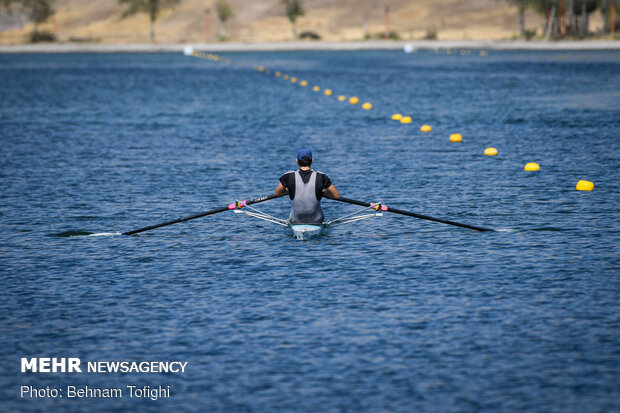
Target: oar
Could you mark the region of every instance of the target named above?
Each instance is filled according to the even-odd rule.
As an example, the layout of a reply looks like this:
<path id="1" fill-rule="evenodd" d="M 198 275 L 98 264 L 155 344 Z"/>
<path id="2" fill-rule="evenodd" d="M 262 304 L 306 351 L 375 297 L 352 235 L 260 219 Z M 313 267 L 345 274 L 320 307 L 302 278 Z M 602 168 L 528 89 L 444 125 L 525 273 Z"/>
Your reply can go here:
<path id="1" fill-rule="evenodd" d="M 173 220 L 154 225 L 149 226 L 134 230 L 122 233 L 122 235 L 131 235 L 154 229 L 178 223 L 183 222 L 210 215 L 230 210 L 237 208 L 237 203 L 232 203 L 227 206 L 180 218 Z M 277 195 L 273 194 L 271 195 L 265 196 L 245 201 L 239 201 L 239 204 L 242 206 L 259 203 L 261 202 L 280 197 Z"/>
<path id="2" fill-rule="evenodd" d="M 382 204 L 380 210 L 394 213 L 413 217 L 437 222 L 456 226 L 470 229 L 478 231 L 495 231 L 492 229 L 488 229 L 460 223 L 456 222 L 437 218 L 415 213 L 394 208 L 388 207 Z M 368 202 L 351 199 L 342 197 L 338 198 L 333 198 L 327 197 L 330 199 L 346 203 L 368 207 L 376 205 Z"/>

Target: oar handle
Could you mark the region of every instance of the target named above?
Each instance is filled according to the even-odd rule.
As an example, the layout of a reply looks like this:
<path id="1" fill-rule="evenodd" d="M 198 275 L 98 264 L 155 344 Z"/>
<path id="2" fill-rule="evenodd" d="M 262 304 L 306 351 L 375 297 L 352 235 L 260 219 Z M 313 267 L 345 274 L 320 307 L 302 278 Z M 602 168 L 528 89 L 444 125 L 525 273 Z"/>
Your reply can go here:
<path id="1" fill-rule="evenodd" d="M 460 223 L 448 220 L 441 219 L 424 215 L 411 212 L 389 207 L 383 205 L 382 211 L 383 210 L 394 213 L 413 217 L 426 220 L 442 223 L 474 230 L 479 231 L 493 231 L 495 230 Z M 342 197 L 338 198 L 334 198 L 328 197 L 330 199 L 346 203 L 362 206 L 369 207 L 373 205 L 368 202 L 347 198 Z"/>
<path id="2" fill-rule="evenodd" d="M 122 233 L 122 235 L 132 235 L 154 229 L 178 223 L 183 222 L 210 215 L 234 209 L 236 204 L 230 204 L 230 205 L 223 207 L 211 210 L 188 216 L 165 222 L 153 225 L 130 231 Z M 239 202 L 243 205 L 248 205 L 263 202 L 272 199 L 280 197 L 280 195 L 271 194 L 271 195 L 264 196 L 245 201 Z"/>
<path id="3" fill-rule="evenodd" d="M 277 198 L 284 196 L 285 195 L 280 195 L 272 194 L 270 195 L 264 196 L 255 198 L 250 200 L 245 201 L 247 205 L 258 203 Z"/>

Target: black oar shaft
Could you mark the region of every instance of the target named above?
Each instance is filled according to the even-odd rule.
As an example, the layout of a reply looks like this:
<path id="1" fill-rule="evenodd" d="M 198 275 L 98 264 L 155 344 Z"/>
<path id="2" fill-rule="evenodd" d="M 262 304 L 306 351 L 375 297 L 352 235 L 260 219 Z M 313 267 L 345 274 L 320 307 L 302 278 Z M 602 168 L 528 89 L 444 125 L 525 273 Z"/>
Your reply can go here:
<path id="1" fill-rule="evenodd" d="M 226 206 L 196 214 L 161 223 L 126 232 L 121 235 L 131 235 L 154 229 L 178 223 L 191 220 L 202 217 L 226 211 L 230 210 L 229 206 Z M 262 202 L 279 197 L 275 194 L 252 199 L 245 202 L 246 205 Z"/>
<path id="2" fill-rule="evenodd" d="M 390 212 L 422 219 L 456 226 L 474 230 L 479 231 L 493 231 L 495 230 L 460 223 L 448 220 L 441 219 L 424 215 L 402 210 L 394 208 L 388 207 L 386 212 Z M 329 198 L 331 199 L 343 202 L 367 207 L 371 206 L 371 203 L 347 198 L 340 197 L 339 199 L 333 198 Z"/>
<path id="3" fill-rule="evenodd" d="M 162 227 L 186 221 L 225 211 L 229 210 L 228 206 L 212 210 L 189 216 L 184 217 L 169 221 L 153 225 L 130 231 L 124 233 L 121 235 L 131 235 Z"/>

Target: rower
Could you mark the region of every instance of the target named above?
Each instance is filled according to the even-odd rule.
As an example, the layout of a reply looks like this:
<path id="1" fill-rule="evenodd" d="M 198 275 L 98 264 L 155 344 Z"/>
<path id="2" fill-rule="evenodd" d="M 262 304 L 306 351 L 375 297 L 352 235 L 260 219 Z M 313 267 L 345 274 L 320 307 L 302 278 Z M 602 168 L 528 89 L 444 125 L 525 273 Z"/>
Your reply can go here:
<path id="1" fill-rule="evenodd" d="M 325 195 L 336 199 L 340 197 L 339 192 L 333 184 L 328 176 L 320 172 L 312 170 L 311 166 L 314 160 L 310 149 L 305 148 L 298 151 L 296 160 L 299 167 L 298 171 L 291 171 L 286 173 L 280 177 L 280 182 L 274 193 L 278 196 L 289 195 L 292 205 L 289 222 L 293 224 L 322 224 L 324 219 L 324 215 L 320 205 L 321 198 Z"/>

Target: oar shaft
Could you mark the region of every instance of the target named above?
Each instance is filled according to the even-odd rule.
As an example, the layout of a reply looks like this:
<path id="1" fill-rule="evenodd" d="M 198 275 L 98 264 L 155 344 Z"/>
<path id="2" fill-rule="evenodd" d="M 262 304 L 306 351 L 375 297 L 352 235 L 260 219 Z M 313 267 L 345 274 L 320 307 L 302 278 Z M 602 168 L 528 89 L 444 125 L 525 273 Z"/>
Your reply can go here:
<path id="1" fill-rule="evenodd" d="M 453 221 L 441 219 L 411 212 L 401 210 L 393 208 L 388 207 L 388 212 L 392 212 L 398 214 L 410 216 L 426 220 L 447 224 L 451 225 L 483 232 L 486 231 L 494 231 L 490 229 L 474 226 Z"/>
<path id="2" fill-rule="evenodd" d="M 196 214 L 161 223 L 126 232 L 121 235 L 131 235 L 162 227 L 182 222 L 187 221 L 206 216 L 226 211 L 227 211 L 231 208 L 227 206 Z M 245 201 L 245 204 L 248 205 L 266 201 L 272 199 L 280 197 L 274 194 L 271 195 L 260 197 Z"/>
<path id="3" fill-rule="evenodd" d="M 493 231 L 495 230 L 460 223 L 448 220 L 441 219 L 424 215 L 402 210 L 394 208 L 388 207 L 386 212 L 390 212 L 394 213 L 413 217 L 426 220 L 447 224 L 465 228 L 474 230 L 479 231 Z M 329 198 L 341 202 L 357 205 L 369 207 L 372 203 L 346 198 L 341 197 L 337 199 Z"/>
<path id="4" fill-rule="evenodd" d="M 124 233 L 121 235 L 131 235 L 162 227 L 167 226 L 186 221 L 226 211 L 230 208 L 226 207 L 219 208 L 212 210 L 189 216 L 184 217 L 169 221 L 153 225 L 130 231 Z"/>

